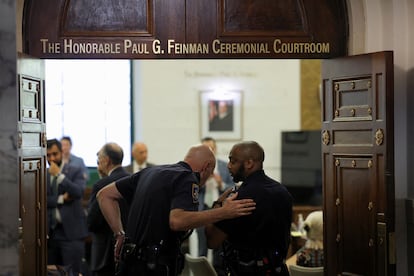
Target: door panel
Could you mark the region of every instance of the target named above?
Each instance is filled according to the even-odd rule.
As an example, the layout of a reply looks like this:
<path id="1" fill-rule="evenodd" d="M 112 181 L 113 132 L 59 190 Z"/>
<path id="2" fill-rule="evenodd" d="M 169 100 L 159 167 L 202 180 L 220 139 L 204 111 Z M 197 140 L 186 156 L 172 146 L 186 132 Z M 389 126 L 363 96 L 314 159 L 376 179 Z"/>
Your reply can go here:
<path id="1" fill-rule="evenodd" d="M 371 259 L 369 254 L 363 255 L 355 254 L 355 252 L 367 251 L 367 244 L 369 249 L 370 234 L 374 228 L 372 218 L 368 221 L 365 220 L 370 217 L 369 211 L 366 202 L 366 197 L 371 198 L 370 175 L 373 170 L 369 169 L 370 158 L 352 158 L 336 156 L 335 161 L 336 168 L 335 173 L 335 179 L 338 198 L 337 206 L 338 218 L 338 233 L 337 240 L 339 247 L 339 251 L 342 256 L 339 256 L 339 261 L 342 261 L 342 271 L 358 271 L 358 274 L 364 275 L 368 275 Z M 355 221 L 366 221 L 364 223 L 355 224 Z M 355 232 L 361 234 L 355 236 Z"/>
<path id="2" fill-rule="evenodd" d="M 393 56 L 391 51 L 322 61 L 322 81 L 323 85 L 322 106 L 322 144 L 324 207 L 325 271 L 326 275 L 395 275 L 394 229 L 395 225 L 394 209 L 393 134 Z"/>
<path id="3" fill-rule="evenodd" d="M 19 259 L 20 265 L 20 275 L 46 275 L 46 249 L 46 192 L 45 183 L 46 157 L 45 111 L 44 104 L 44 61 L 21 55 L 19 55 L 18 63 L 19 99 L 18 143 L 19 165 L 19 188 L 20 194 L 19 203 L 20 209 L 19 213 L 21 222 Z"/>
<path id="4" fill-rule="evenodd" d="M 40 160 L 33 159 L 31 160 L 25 160 L 21 162 L 23 168 L 21 177 L 20 194 L 20 215 L 22 222 L 23 235 L 22 236 L 21 251 L 22 271 L 21 275 L 30 275 L 30 272 L 35 272 L 42 276 L 39 264 L 41 264 L 42 257 L 42 242 L 40 238 L 40 234 L 42 231 L 43 225 L 39 223 L 39 218 L 41 217 L 40 202 L 42 188 L 40 184 L 41 172 Z"/>

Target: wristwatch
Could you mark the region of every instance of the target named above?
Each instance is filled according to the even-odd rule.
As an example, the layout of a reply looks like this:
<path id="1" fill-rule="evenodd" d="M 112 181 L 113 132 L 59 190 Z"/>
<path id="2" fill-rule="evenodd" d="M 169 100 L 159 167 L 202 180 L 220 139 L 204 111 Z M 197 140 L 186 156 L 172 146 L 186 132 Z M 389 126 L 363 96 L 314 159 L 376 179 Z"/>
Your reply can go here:
<path id="1" fill-rule="evenodd" d="M 119 231 L 115 233 L 114 234 L 114 238 L 118 238 L 120 236 L 124 236 L 125 234 L 126 233 L 122 230 L 120 231 Z"/>

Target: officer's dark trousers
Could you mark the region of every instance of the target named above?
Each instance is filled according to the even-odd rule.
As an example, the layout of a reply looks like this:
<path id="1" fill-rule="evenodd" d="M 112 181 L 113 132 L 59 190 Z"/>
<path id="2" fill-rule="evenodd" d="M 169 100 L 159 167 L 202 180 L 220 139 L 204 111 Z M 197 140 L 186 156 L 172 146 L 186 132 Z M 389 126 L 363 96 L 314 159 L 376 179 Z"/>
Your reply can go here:
<path id="1" fill-rule="evenodd" d="M 288 269 L 286 265 L 282 265 L 281 267 L 281 271 L 273 271 L 265 272 L 261 270 L 251 271 L 242 271 L 235 269 L 231 269 L 230 274 L 232 276 L 288 276 L 290 275 Z"/>
<path id="2" fill-rule="evenodd" d="M 60 223 L 53 232 L 51 232 L 49 238 L 47 242 L 48 250 L 48 261 L 47 259 L 49 265 L 57 265 L 70 266 L 73 271 L 74 275 L 78 275 L 81 271 L 82 259 L 85 254 L 85 248 L 83 239 L 75 240 L 68 240 L 64 232 L 63 227 Z"/>
<path id="3" fill-rule="evenodd" d="M 142 276 L 140 275 L 147 276 L 177 276 L 178 274 L 175 270 L 175 265 L 173 264 L 165 265 L 157 264 L 157 266 L 153 269 L 149 268 L 147 264 L 147 263 L 141 261 L 137 261 L 132 263 L 131 262 L 127 264 L 125 268 L 125 272 L 121 275 L 124 276 Z"/>

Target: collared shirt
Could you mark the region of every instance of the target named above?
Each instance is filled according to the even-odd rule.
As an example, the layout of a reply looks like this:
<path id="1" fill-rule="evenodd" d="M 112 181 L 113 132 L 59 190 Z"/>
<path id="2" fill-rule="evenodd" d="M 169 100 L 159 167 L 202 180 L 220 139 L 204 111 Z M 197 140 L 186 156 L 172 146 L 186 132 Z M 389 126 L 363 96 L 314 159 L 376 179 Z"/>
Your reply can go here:
<path id="1" fill-rule="evenodd" d="M 61 173 L 59 173 L 56 179 L 56 183 L 57 187 L 61 184 L 65 177 L 65 175 Z M 56 218 L 57 221 L 60 222 L 62 221 L 60 213 L 58 208 L 55 208 Z M 57 201 L 58 204 L 63 204 L 64 202 L 64 195 L 62 194 L 58 196 Z M 63 162 L 62 160 L 60 167 L 59 166 L 60 172 L 62 171 L 65 164 L 64 160 Z M 53 182 L 56 176 L 54 176 L 50 175 L 50 183 L 54 183 Z M 56 188 L 56 192 L 58 189 L 59 188 Z"/>
<path id="2" fill-rule="evenodd" d="M 144 163 L 140 165 L 135 161 L 133 163 L 133 173 L 135 173 L 147 167 L 147 162 L 144 162 Z"/>

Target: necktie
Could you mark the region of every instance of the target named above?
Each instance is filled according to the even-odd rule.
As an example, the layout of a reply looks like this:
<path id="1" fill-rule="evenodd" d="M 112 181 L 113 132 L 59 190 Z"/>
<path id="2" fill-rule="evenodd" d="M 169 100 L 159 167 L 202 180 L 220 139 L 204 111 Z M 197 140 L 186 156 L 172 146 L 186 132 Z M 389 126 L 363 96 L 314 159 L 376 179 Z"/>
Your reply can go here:
<path id="1" fill-rule="evenodd" d="M 53 195 L 56 195 L 57 193 L 57 176 L 53 176 L 51 186 L 52 184 L 52 191 Z"/>

